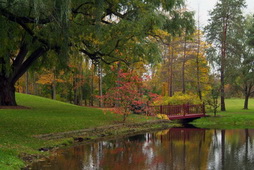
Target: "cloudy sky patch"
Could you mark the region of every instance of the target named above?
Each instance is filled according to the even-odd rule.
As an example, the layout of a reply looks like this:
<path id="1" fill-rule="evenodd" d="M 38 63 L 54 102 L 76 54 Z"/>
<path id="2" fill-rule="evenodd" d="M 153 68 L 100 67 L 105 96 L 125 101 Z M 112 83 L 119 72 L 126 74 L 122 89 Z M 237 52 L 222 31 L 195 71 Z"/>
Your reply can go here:
<path id="1" fill-rule="evenodd" d="M 218 0 L 187 0 L 187 3 L 189 10 L 195 11 L 195 18 L 197 21 L 199 17 L 200 25 L 202 27 L 204 27 L 206 25 L 209 18 L 209 11 L 213 9 L 214 8 L 217 1 Z M 253 0 L 246 0 L 246 3 L 247 7 L 248 8 L 244 9 L 244 13 L 254 13 L 254 4 Z"/>

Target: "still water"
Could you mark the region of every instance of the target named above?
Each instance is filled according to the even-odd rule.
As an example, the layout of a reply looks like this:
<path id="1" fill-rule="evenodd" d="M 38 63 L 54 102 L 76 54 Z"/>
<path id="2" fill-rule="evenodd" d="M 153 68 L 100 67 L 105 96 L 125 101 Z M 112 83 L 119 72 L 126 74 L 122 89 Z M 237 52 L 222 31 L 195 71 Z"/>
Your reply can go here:
<path id="1" fill-rule="evenodd" d="M 37 170 L 102 170 L 207 170 L 254 170 L 254 129 L 222 130 L 218 130 L 191 128 L 172 128 L 166 130 L 150 133 L 143 134 L 121 139 L 109 141 L 105 141 L 73 147 L 58 151 L 55 155 L 46 160 L 37 163 L 32 166 L 32 169 Z"/>

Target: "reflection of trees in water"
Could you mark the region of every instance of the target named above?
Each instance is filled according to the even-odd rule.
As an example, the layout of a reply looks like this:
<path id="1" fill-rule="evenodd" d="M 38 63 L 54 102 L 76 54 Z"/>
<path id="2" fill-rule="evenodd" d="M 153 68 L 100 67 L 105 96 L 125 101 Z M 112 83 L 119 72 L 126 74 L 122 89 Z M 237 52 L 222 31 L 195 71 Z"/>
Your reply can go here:
<path id="1" fill-rule="evenodd" d="M 161 131 L 154 134 L 139 135 L 134 137 L 129 138 L 128 140 L 118 142 L 118 147 L 113 147 L 103 152 L 103 157 L 101 160 L 100 165 L 102 169 L 146 169 L 196 169 L 200 169 L 201 166 L 205 168 L 207 163 L 209 146 L 211 142 L 212 133 L 203 129 L 172 128 L 173 129 Z"/>
<path id="2" fill-rule="evenodd" d="M 170 147 L 169 147 L 171 155 L 171 165 L 167 166 L 167 168 L 180 169 L 182 170 L 187 169 L 194 169 L 192 170 L 201 169 L 205 169 L 207 162 L 209 148 L 211 141 L 212 134 L 210 130 L 199 129 L 187 128 L 173 128 L 172 130 L 171 128 L 169 135 L 164 137 L 168 138 L 168 139 L 164 141 L 168 141 Z"/>
<path id="3" fill-rule="evenodd" d="M 253 144 L 254 130 L 210 130 L 190 128 L 172 128 L 170 129 L 151 134 L 137 135 L 129 138 L 111 141 L 94 143 L 94 144 L 78 146 L 65 150 L 56 158 L 52 157 L 50 162 L 51 166 L 44 163 L 44 168 L 40 167 L 43 165 L 36 165 L 34 169 L 59 169 L 63 170 L 76 169 L 98 169 L 123 170 L 128 169 L 132 170 L 151 169 L 187 170 L 220 169 L 228 169 L 232 170 L 237 169 L 251 169 L 254 165 L 254 151 Z"/>
<path id="4" fill-rule="evenodd" d="M 253 142 L 254 130 L 242 129 L 244 130 L 215 130 L 214 132 L 214 136 L 212 145 L 209 157 L 209 162 L 208 169 L 228 169 L 232 170 L 236 169 L 247 170 L 252 170 L 254 165 L 254 157 L 253 152 L 254 154 Z"/>

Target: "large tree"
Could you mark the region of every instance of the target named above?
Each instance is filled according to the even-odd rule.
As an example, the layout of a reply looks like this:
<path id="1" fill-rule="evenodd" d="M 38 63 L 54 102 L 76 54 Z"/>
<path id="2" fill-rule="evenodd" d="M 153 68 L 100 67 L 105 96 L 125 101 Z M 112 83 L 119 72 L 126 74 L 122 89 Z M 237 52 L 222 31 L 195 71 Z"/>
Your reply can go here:
<path id="1" fill-rule="evenodd" d="M 17 80 L 31 67 L 34 62 L 46 54 L 49 50 L 54 50 L 58 52 L 62 51 L 63 44 L 67 44 L 67 21 L 68 1 L 61 1 L 57 0 L 53 1 L 11 1 L 5 0 L 0 2 L 0 42 L 1 46 L 0 51 L 0 105 L 16 105 L 15 96 L 15 90 L 14 86 Z"/>
<path id="2" fill-rule="evenodd" d="M 238 37 L 241 43 L 239 47 L 237 50 L 239 58 L 238 62 L 231 66 L 229 71 L 233 73 L 230 80 L 233 85 L 236 89 L 241 91 L 245 99 L 244 104 L 244 109 L 248 109 L 248 102 L 249 98 L 254 92 L 254 72 L 253 68 L 254 58 L 254 50 L 249 44 L 250 39 L 251 41 L 251 27 L 254 23 L 254 20 L 252 16 L 246 16 L 245 21 L 242 25 L 242 29 L 241 32 L 243 33 L 241 37 Z"/>
<path id="3" fill-rule="evenodd" d="M 41 59 L 46 55 L 48 51 L 55 51 L 59 62 L 66 63 L 68 55 L 67 50 L 70 49 L 73 51 L 78 50 L 92 59 L 97 61 L 103 61 L 107 63 L 111 63 L 118 60 L 128 61 L 127 55 L 131 52 L 137 56 L 142 57 L 146 54 L 153 54 L 157 51 L 156 46 L 150 41 L 148 37 L 153 34 L 153 31 L 160 28 L 167 29 L 172 32 L 182 27 L 181 22 L 176 22 L 182 19 L 178 15 L 177 11 L 183 4 L 184 0 L 145 0 L 141 1 L 131 0 L 104 0 L 44 0 L 32 1 L 26 0 L 22 1 L 16 0 L 4 0 L 0 2 L 0 42 L 1 46 L 0 53 L 0 105 L 16 105 L 15 96 L 15 90 L 14 86 L 16 82 L 31 66 L 35 62 Z M 130 48 L 126 50 L 126 43 Z M 152 48 L 144 48 L 145 45 Z M 150 55 L 150 60 L 154 58 Z"/>
<path id="4" fill-rule="evenodd" d="M 232 60 L 236 55 L 235 51 L 238 41 L 235 35 L 239 33 L 241 25 L 243 19 L 242 10 L 245 5 L 245 0 L 219 0 L 216 5 L 214 9 L 210 13 L 210 17 L 208 25 L 205 28 L 207 40 L 211 45 L 212 43 L 212 48 L 208 51 L 209 59 L 211 62 L 215 64 L 217 68 L 219 67 L 220 76 L 221 84 L 221 111 L 226 111 L 225 102 L 225 93 L 224 89 L 225 83 L 225 78 L 230 75 L 225 75 L 227 68 L 230 64 Z"/>

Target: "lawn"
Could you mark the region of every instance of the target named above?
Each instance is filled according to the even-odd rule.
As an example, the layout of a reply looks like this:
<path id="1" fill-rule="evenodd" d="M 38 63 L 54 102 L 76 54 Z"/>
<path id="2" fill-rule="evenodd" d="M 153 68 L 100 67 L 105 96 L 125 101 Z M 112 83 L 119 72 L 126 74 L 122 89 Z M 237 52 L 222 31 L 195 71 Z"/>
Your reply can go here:
<path id="1" fill-rule="evenodd" d="M 242 99 L 226 99 L 226 112 L 221 112 L 220 110 L 216 117 L 214 117 L 213 113 L 208 113 L 209 117 L 202 118 L 195 121 L 193 123 L 195 126 L 203 128 L 215 128 L 226 129 L 247 128 L 254 128 L 254 99 L 250 99 L 249 102 L 249 110 L 243 110 L 243 104 L 244 100 Z"/>
<path id="2" fill-rule="evenodd" d="M 24 163 L 20 159 L 18 155 L 25 153 L 35 155 L 39 153 L 38 149 L 42 147 L 55 146 L 61 144 L 66 141 L 60 140 L 56 140 L 52 141 L 42 140 L 33 137 L 33 135 L 62 132 L 95 127 L 113 124 L 122 120 L 122 116 L 117 114 L 105 113 L 99 109 L 83 107 L 73 105 L 40 97 L 36 96 L 20 94 L 16 94 L 17 102 L 20 105 L 28 107 L 31 109 L 0 109 L 0 138 L 1 136 L 0 145 L 0 169 L 18 169 L 24 166 Z M 134 122 L 146 121 L 148 117 L 133 115 L 128 118 L 129 121 Z"/>
<path id="3" fill-rule="evenodd" d="M 70 141 L 68 139 L 52 140 L 41 140 L 32 136 L 34 135 L 52 133 L 63 132 L 81 129 L 90 128 L 114 124 L 122 120 L 122 116 L 116 114 L 106 113 L 98 109 L 77 106 L 32 95 L 17 94 L 17 101 L 19 105 L 28 107 L 31 109 L 0 109 L 0 138 L 1 136 L 0 145 L 0 169 L 6 170 L 11 169 L 18 169 L 25 166 L 24 163 L 19 156 L 25 153 L 30 155 L 49 154 L 39 152 L 38 149 L 43 147 L 56 146 Z M 243 99 L 228 99 L 226 102 L 227 112 L 218 112 L 218 116 L 214 117 L 212 113 L 208 113 L 209 117 L 199 119 L 194 122 L 196 126 L 204 128 L 254 128 L 254 99 L 251 99 L 249 105 L 249 110 L 243 110 Z M 147 121 L 147 117 L 143 116 L 131 115 L 128 119 L 129 122 L 138 122 Z M 154 118 L 148 118 L 149 120 Z"/>

